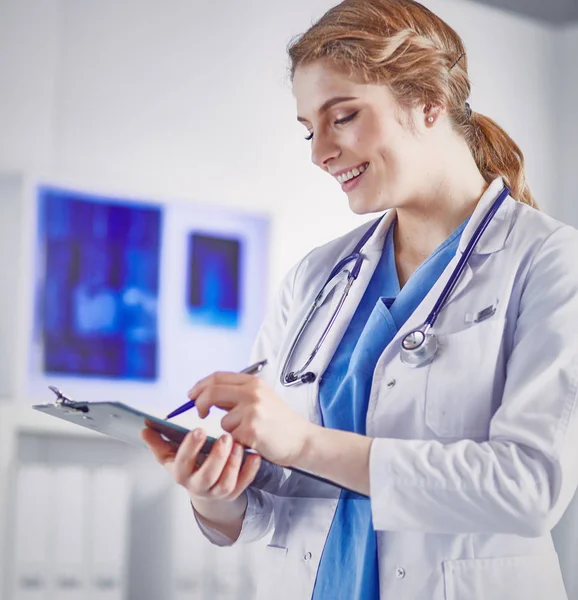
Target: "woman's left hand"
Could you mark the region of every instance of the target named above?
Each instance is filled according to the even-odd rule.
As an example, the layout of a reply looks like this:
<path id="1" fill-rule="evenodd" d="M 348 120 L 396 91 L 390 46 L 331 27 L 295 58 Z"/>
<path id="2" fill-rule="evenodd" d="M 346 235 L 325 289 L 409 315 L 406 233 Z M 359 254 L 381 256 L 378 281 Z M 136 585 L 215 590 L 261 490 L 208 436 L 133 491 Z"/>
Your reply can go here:
<path id="1" fill-rule="evenodd" d="M 292 466 L 303 451 L 315 426 L 290 408 L 265 382 L 253 375 L 239 373 L 217 372 L 198 382 L 188 393 L 189 399 L 195 399 L 199 415 L 202 419 L 208 415 L 211 406 L 215 406 L 228 412 L 221 421 L 221 426 L 225 431 L 230 432 L 234 440 L 256 451 L 265 458 L 282 466 Z"/>

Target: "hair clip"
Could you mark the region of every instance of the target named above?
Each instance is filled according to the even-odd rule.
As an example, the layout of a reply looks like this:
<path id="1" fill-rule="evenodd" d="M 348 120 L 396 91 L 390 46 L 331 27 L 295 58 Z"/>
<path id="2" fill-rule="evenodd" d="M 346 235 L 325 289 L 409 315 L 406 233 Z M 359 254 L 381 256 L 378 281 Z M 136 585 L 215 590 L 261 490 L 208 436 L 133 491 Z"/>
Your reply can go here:
<path id="1" fill-rule="evenodd" d="M 460 55 L 450 68 L 449 70 L 451 71 L 458 63 L 465 55 L 466 57 L 466 53 L 465 52 L 461 54 Z"/>

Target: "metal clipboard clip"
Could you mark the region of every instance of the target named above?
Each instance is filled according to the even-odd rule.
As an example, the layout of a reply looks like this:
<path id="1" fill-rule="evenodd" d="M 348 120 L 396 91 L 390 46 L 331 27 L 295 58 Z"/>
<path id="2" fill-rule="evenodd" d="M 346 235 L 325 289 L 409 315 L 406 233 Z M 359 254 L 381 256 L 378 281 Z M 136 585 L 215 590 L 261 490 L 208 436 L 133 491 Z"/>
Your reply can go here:
<path id="1" fill-rule="evenodd" d="M 55 405 L 66 410 L 66 412 L 77 412 L 88 413 L 89 409 L 86 404 L 78 403 L 69 398 L 60 390 L 54 386 L 48 386 L 51 391 L 56 395 Z"/>

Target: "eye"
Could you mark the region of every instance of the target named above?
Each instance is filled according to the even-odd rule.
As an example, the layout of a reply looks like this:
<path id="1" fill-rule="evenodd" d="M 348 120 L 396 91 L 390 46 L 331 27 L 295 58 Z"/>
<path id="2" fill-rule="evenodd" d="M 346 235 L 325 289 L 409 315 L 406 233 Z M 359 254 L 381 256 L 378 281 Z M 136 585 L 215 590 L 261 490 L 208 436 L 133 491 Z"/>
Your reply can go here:
<path id="1" fill-rule="evenodd" d="M 345 124 L 351 121 L 358 115 L 359 111 L 356 111 L 351 114 L 341 119 L 334 121 L 334 124 L 337 125 Z"/>
<path id="2" fill-rule="evenodd" d="M 353 112 L 353 113 L 335 121 L 334 120 L 334 125 L 342 125 L 352 121 L 358 115 L 359 111 L 358 111 Z M 310 132 L 308 136 L 305 137 L 305 140 L 310 141 L 313 139 L 313 132 Z"/>

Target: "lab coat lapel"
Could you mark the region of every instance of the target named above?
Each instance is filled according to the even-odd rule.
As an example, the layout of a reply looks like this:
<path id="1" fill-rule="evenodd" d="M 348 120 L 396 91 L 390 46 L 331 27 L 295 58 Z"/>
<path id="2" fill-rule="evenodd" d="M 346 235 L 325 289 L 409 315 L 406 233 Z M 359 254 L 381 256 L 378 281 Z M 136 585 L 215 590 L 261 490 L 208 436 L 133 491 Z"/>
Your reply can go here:
<path id="1" fill-rule="evenodd" d="M 399 342 L 406 334 L 418 328 L 424 323 L 455 269 L 468 243 L 486 212 L 503 188 L 503 179 L 499 177 L 492 182 L 478 203 L 462 235 L 457 252 L 426 296 L 401 328 L 384 353 L 395 352 L 399 351 Z M 494 253 L 499 251 L 504 247 L 512 218 L 513 206 L 510 199 L 506 199 L 488 226 L 474 250 L 473 255 L 485 255 Z M 474 277 L 474 272 L 469 261 L 445 306 L 447 307 L 469 287 Z"/>
<path id="2" fill-rule="evenodd" d="M 508 196 L 488 225 L 487 229 L 482 235 L 472 253 L 472 257 L 476 257 L 493 254 L 502 250 L 505 244 L 510 227 L 513 206 Z M 479 201 L 461 237 L 456 255 L 446 270 L 448 280 L 450 276 L 483 218 L 504 187 L 502 178 L 498 177 L 490 185 Z M 471 257 L 446 304 L 447 307 L 454 301 L 467 289 L 471 282 L 474 274 L 471 263 Z"/>
<path id="3" fill-rule="evenodd" d="M 507 197 L 491 221 L 479 240 L 473 252 L 474 255 L 489 254 L 499 251 L 503 248 L 508 234 L 512 213 L 511 199 Z M 459 255 L 463 253 L 476 230 L 493 203 L 501 193 L 504 187 L 503 178 L 497 177 L 489 186 L 480 199 L 462 234 L 458 248 Z"/>
<path id="4" fill-rule="evenodd" d="M 311 364 L 311 370 L 316 373 L 323 373 L 327 367 L 337 348 L 365 292 L 380 259 L 386 234 L 395 216 L 395 211 L 390 211 L 385 216 L 363 248 L 362 252 L 364 260 L 357 278 L 353 284 L 339 314 L 319 352 Z M 346 283 L 345 276 L 336 287 L 331 304 L 330 313 L 334 310 Z"/>

